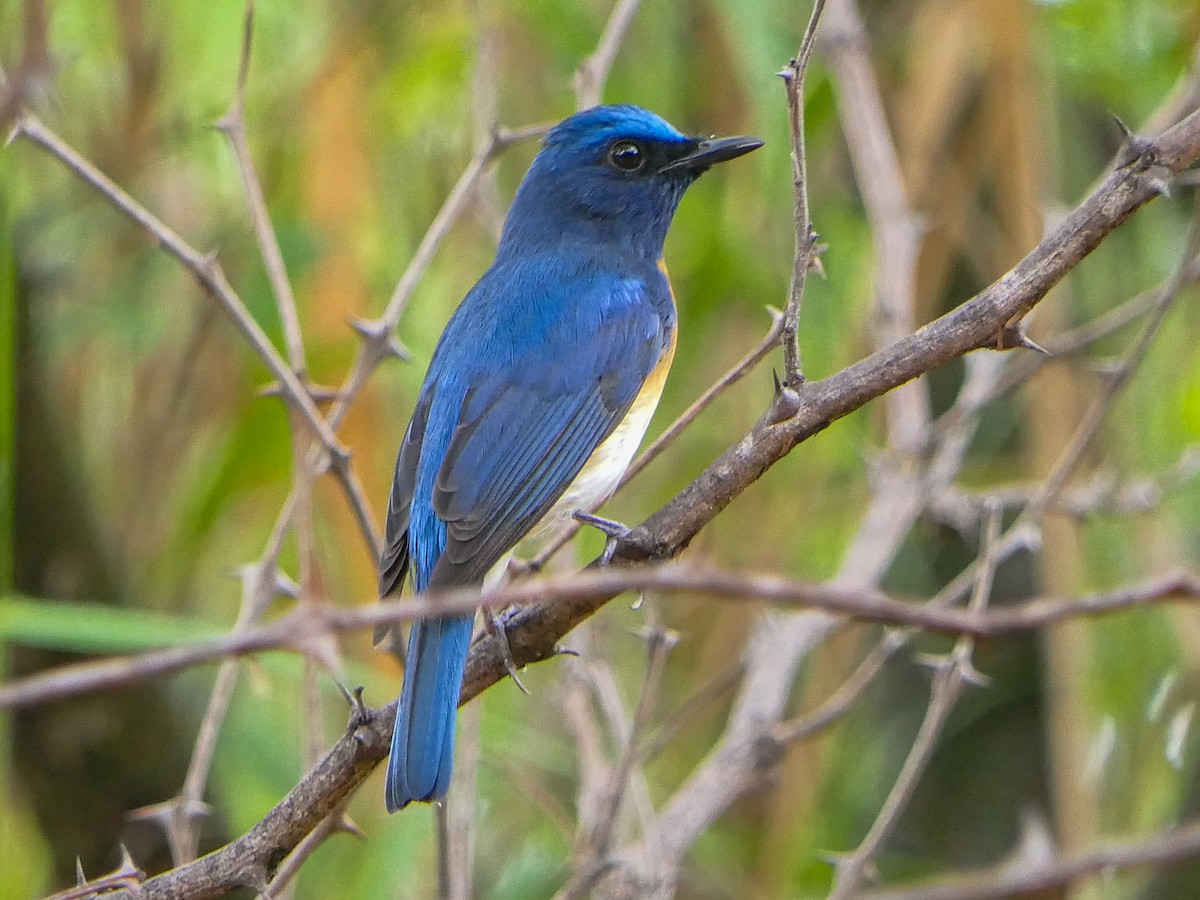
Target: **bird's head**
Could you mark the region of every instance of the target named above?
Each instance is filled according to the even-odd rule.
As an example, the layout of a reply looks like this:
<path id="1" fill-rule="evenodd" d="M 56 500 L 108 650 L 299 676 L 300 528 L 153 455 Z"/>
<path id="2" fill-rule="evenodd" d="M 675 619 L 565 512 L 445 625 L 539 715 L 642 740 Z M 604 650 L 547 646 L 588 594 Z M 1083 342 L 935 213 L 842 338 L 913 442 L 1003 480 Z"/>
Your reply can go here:
<path id="1" fill-rule="evenodd" d="M 551 129 L 518 191 L 502 237 L 501 251 L 521 251 L 567 239 L 608 243 L 658 258 L 670 221 L 687 187 L 711 165 L 746 154 L 762 145 L 762 141 L 752 137 L 704 138 L 686 136 L 655 114 L 634 105 L 597 106 L 571 116 Z"/>

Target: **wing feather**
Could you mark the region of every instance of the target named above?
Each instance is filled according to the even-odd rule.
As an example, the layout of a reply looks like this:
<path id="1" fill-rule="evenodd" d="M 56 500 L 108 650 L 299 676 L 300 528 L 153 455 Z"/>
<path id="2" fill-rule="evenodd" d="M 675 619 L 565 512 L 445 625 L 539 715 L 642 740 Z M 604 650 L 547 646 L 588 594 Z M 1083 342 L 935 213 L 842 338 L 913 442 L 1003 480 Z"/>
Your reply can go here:
<path id="1" fill-rule="evenodd" d="M 563 284 L 563 279 L 530 278 L 528 272 L 491 272 L 463 303 L 442 336 L 401 451 L 389 506 L 386 548 L 381 564 L 380 593 L 397 590 L 409 565 L 415 568 L 417 589 L 477 583 L 541 520 L 572 483 L 596 447 L 618 427 L 663 352 L 675 319 L 669 292 L 657 269 L 649 267 L 645 278 L 581 277 L 569 305 L 559 296 L 517 293 L 521 285 Z"/>

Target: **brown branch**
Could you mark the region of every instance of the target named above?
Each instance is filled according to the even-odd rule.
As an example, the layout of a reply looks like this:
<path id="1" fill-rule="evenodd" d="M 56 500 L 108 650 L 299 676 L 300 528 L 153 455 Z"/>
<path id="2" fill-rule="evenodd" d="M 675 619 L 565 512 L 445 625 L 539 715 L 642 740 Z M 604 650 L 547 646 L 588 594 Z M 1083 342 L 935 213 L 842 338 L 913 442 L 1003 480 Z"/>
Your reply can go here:
<path id="1" fill-rule="evenodd" d="M 22 113 L 17 119 L 13 132 L 47 151 L 151 236 L 189 271 L 204 290 L 227 314 L 258 356 L 278 381 L 286 403 L 298 411 L 323 447 L 336 460 L 348 460 L 349 454 L 317 409 L 307 389 L 279 354 L 227 280 L 215 257 L 199 253 L 174 231 L 109 179 L 30 113 Z"/>
<path id="2" fill-rule="evenodd" d="M 642 737 L 649 724 L 649 717 L 663 677 L 667 655 L 677 641 L 677 636 L 658 626 L 651 626 L 646 636 L 649 647 L 647 669 L 638 703 L 620 756 L 599 796 L 599 808 L 583 838 L 584 849 L 576 865 L 576 876 L 556 896 L 563 899 L 587 896 L 606 867 L 614 830 L 627 788 L 632 778 L 635 767 L 641 760 Z"/>
<path id="3" fill-rule="evenodd" d="M 430 595 L 419 601 L 294 611 L 271 623 L 194 643 L 135 655 L 67 665 L 0 685 L 0 709 L 32 706 L 84 693 L 120 687 L 234 656 L 281 649 L 303 650 L 307 643 L 330 635 L 435 617 L 468 613 L 479 607 L 502 608 L 512 605 L 524 607 L 514 619 L 550 604 L 579 605 L 604 602 L 626 591 L 683 592 L 737 601 L 762 600 L 784 608 L 817 610 L 856 620 L 980 638 L 994 638 L 1034 630 L 1068 618 L 1113 612 L 1163 601 L 1200 598 L 1200 574 L 1184 569 L 1148 582 L 1075 598 L 1044 598 L 982 614 L 940 605 L 938 597 L 926 604 L 907 603 L 878 591 L 669 563 L 596 569 L 550 578 L 521 580 L 480 593 L 467 589 Z M 462 693 L 463 703 L 479 694 L 507 672 L 491 636 L 481 636 L 475 643 Z M 509 639 L 515 662 L 523 666 L 558 655 L 557 645 L 544 645 L 542 635 L 508 625 Z"/>
<path id="4" fill-rule="evenodd" d="M 731 595 L 821 600 L 865 618 L 920 626 L 979 638 L 1038 628 L 1063 618 L 1129 608 L 1167 599 L 1200 597 L 1200 574 L 1184 572 L 1124 590 L 1072 600 L 1046 600 L 988 613 L 912 606 L 880 596 L 854 599 L 833 588 L 669 566 L 590 572 L 569 578 L 519 582 L 483 595 L 483 603 L 507 603 L 515 598 L 568 604 L 586 602 L 615 593 L 619 585 L 651 587 L 658 590 L 719 591 L 728 586 Z M 366 778 L 377 763 L 386 757 L 395 713 L 395 703 L 368 713 L 365 721 L 355 721 L 324 759 L 265 817 L 241 838 L 197 861 L 151 879 L 141 889 L 143 898 L 216 897 L 236 886 L 260 887 L 268 880 L 272 867 Z M 427 602 L 347 610 L 325 609 L 323 628 L 335 630 L 370 627 L 385 622 L 470 609 L 482 599 L 467 592 L 441 603 Z M 210 657 L 231 652 L 247 652 L 292 642 L 305 630 L 317 627 L 310 617 L 303 621 L 290 616 L 270 626 L 207 646 Z M 475 646 L 460 702 L 466 703 L 508 673 L 490 638 Z M 553 654 L 522 628 L 510 632 L 510 645 L 518 665 Z M 11 705 L 11 687 L 0 693 L 0 706 Z"/>
<path id="5" fill-rule="evenodd" d="M 371 321 L 357 321 L 353 324 L 363 342 L 329 412 L 328 420 L 332 429 L 339 427 L 365 383 L 382 361 L 390 356 L 408 359 L 408 352 L 392 333 L 450 229 L 466 209 L 492 163 L 507 148 L 545 133 L 547 126 L 539 124 L 516 129 L 498 129 L 491 134 L 488 141 L 476 151 L 439 209 L 398 281 L 381 315 Z"/>
<path id="6" fill-rule="evenodd" d="M 640 0 L 617 0 L 594 53 L 585 59 L 578 68 L 573 79 L 577 108 L 585 109 L 601 103 L 603 90 L 616 56 L 640 5 Z"/>
<path id="7" fill-rule="evenodd" d="M 846 900 L 854 895 L 877 854 L 893 830 L 925 771 L 959 697 L 968 683 L 983 684 L 984 680 L 975 670 L 972 660 L 974 645 L 973 638 L 961 637 L 948 657 L 935 661 L 933 683 L 926 713 L 891 790 L 866 835 L 856 849 L 839 860 L 830 900 Z M 978 613 L 986 606 L 991 594 L 996 561 L 993 552 L 1000 525 L 1000 510 L 994 506 L 990 511 L 980 556 L 980 576 L 969 609 Z"/>
<path id="8" fill-rule="evenodd" d="M 226 135 L 230 143 L 243 182 L 252 225 L 261 257 L 264 263 L 280 317 L 291 368 L 301 380 L 305 377 L 305 362 L 304 345 L 295 298 L 277 238 L 271 222 L 261 184 L 249 151 L 245 120 L 245 100 L 252 45 L 254 13 L 254 0 L 246 0 L 240 56 L 234 98 L 229 110 L 218 122 L 216 127 Z"/>
<path id="9" fill-rule="evenodd" d="M 788 298 L 784 311 L 782 341 L 785 359 L 785 384 L 794 389 L 804 381 L 799 343 L 799 318 L 807 274 L 817 261 L 817 236 L 813 229 L 808 199 L 804 117 L 805 81 L 825 0 L 815 0 L 799 51 L 779 73 L 784 82 L 789 118 L 794 206 L 794 246 L 793 267 Z"/>
<path id="10" fill-rule="evenodd" d="M 914 887 L 872 891 L 858 895 L 864 900 L 982 900 L 1054 894 L 1088 877 L 1131 868 L 1163 867 L 1200 856 L 1200 821 L 1191 823 L 1133 840 L 1108 843 L 1067 857 L 1019 864 L 1008 862 L 970 875 L 939 882 L 930 882 Z"/>
<path id="11" fill-rule="evenodd" d="M 865 28 L 854 0 L 833 0 L 828 13 L 823 43 L 828 46 L 828 62 L 838 100 L 836 106 L 858 186 L 871 227 L 875 252 L 873 328 L 875 348 L 883 348 L 915 329 L 915 298 L 916 267 L 924 227 L 909 205 L 895 145 L 885 116 L 882 95 L 871 63 Z M 929 395 L 922 385 L 908 383 L 885 395 L 887 422 L 892 448 L 901 452 L 918 452 L 928 440 L 930 412 Z"/>

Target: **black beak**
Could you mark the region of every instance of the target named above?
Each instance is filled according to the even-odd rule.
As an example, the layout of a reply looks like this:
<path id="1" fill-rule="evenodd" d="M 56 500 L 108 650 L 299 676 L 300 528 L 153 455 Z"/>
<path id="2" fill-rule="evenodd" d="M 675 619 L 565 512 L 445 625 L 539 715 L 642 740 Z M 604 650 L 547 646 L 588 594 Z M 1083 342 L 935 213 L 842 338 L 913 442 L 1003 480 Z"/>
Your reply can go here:
<path id="1" fill-rule="evenodd" d="M 737 137 L 715 138 L 698 141 L 689 153 L 663 166 L 659 171 L 685 170 L 700 173 L 715 164 L 737 158 L 762 146 L 764 142 L 760 139 L 754 137 L 738 136 Z"/>

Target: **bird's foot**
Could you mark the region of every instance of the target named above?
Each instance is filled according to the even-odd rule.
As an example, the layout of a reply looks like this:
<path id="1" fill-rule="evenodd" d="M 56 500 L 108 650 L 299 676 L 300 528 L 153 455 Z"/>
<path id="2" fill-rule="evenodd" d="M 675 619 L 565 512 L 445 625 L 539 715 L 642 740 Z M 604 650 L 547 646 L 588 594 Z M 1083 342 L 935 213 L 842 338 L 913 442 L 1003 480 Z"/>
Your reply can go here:
<path id="1" fill-rule="evenodd" d="M 596 528 L 607 536 L 605 547 L 599 559 L 601 567 L 610 564 L 619 543 L 629 537 L 632 531 L 629 527 L 619 522 L 601 517 L 578 509 L 573 514 L 573 518 L 582 524 Z"/>
<path id="2" fill-rule="evenodd" d="M 485 607 L 483 611 L 485 627 L 496 641 L 500 651 L 502 659 L 508 674 L 520 690 L 527 695 L 531 694 L 519 678 L 517 666 L 513 657 L 507 637 L 506 625 L 503 617 L 490 607 Z"/>
<path id="3" fill-rule="evenodd" d="M 352 691 L 335 678 L 335 683 L 350 707 L 350 717 L 347 727 L 347 731 L 355 731 L 360 727 L 368 724 L 372 721 L 373 713 L 363 700 L 364 686 L 358 686 Z"/>

